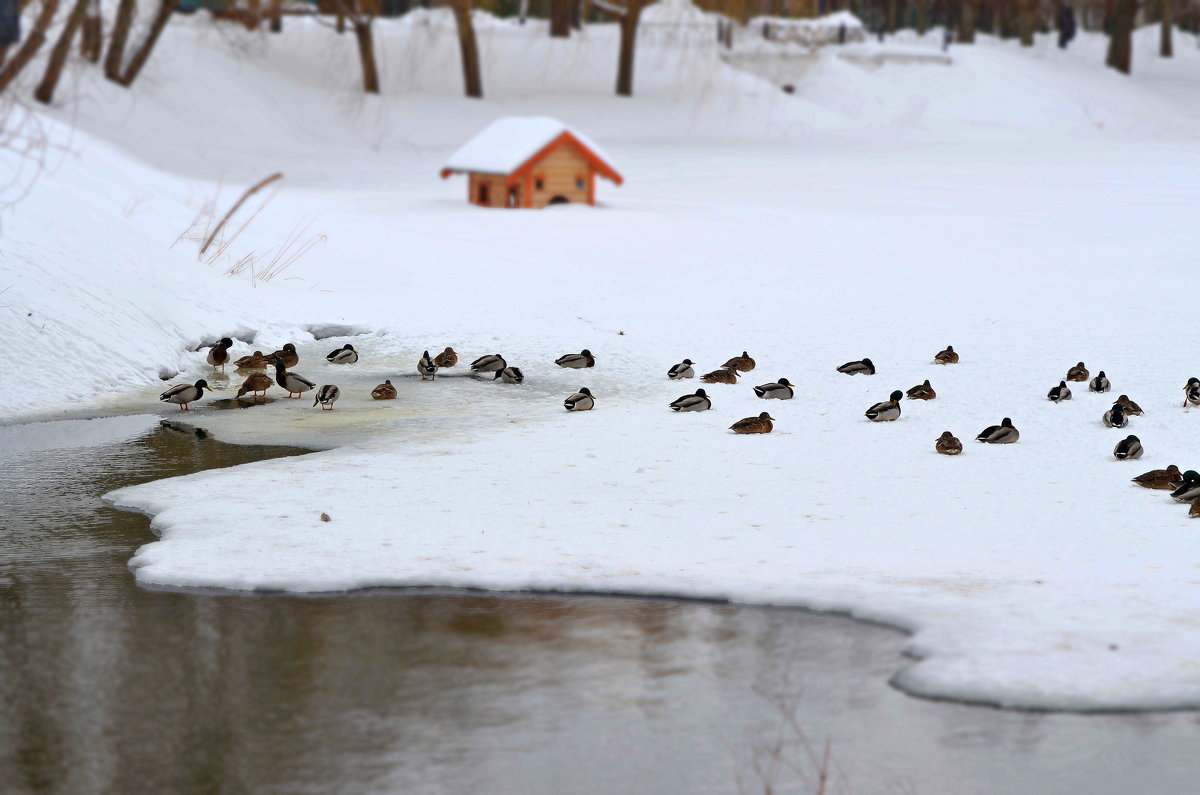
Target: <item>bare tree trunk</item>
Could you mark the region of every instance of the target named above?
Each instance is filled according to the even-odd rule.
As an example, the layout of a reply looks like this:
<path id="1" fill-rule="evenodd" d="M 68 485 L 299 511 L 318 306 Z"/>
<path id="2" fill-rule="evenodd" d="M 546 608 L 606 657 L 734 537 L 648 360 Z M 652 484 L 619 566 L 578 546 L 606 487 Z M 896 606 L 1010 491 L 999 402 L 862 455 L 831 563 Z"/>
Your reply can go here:
<path id="1" fill-rule="evenodd" d="M 106 78 L 120 83 L 122 65 L 126 46 L 136 10 L 136 0 L 120 0 L 106 54 L 104 69 Z"/>
<path id="2" fill-rule="evenodd" d="M 1173 52 L 1172 31 L 1174 23 L 1174 0 L 1160 0 L 1161 6 L 1160 51 L 1160 56 L 1166 58 L 1173 57 Z"/>
<path id="3" fill-rule="evenodd" d="M 472 0 L 454 0 L 453 9 L 459 39 L 464 79 L 465 96 L 482 99 L 483 93 L 479 55 L 472 15 Z"/>
<path id="4" fill-rule="evenodd" d="M 1134 18 L 1137 12 L 1137 0 L 1117 0 L 1113 21 L 1113 26 L 1106 61 L 1107 65 L 1127 75 L 1131 72 L 1132 44 L 1132 33 Z"/>
<path id="5" fill-rule="evenodd" d="M 278 33 L 282 32 L 282 15 L 281 10 L 282 4 L 282 0 L 270 0 L 269 13 L 270 18 L 269 29 L 271 33 Z"/>
<path id="6" fill-rule="evenodd" d="M 957 37 L 957 42 L 963 44 L 974 44 L 978 0 L 959 0 L 959 27 Z"/>
<path id="7" fill-rule="evenodd" d="M 519 0 L 518 12 L 519 20 L 519 24 L 523 25 L 525 24 L 528 13 L 529 0 Z"/>
<path id="8" fill-rule="evenodd" d="M 0 92 L 3 92 L 34 56 L 46 40 L 46 32 L 52 22 L 58 7 L 58 0 L 42 0 L 41 10 L 25 40 L 13 56 L 0 71 Z"/>
<path id="9" fill-rule="evenodd" d="M 885 27 L 887 34 L 894 34 L 897 28 L 898 8 L 898 0 L 887 0 L 886 6 Z"/>
<path id="10" fill-rule="evenodd" d="M 159 8 L 148 32 L 145 38 L 124 70 L 119 81 L 122 86 L 129 87 L 133 83 L 148 60 L 160 36 L 170 19 L 177 5 L 178 0 L 161 0 Z"/>
<path id="11" fill-rule="evenodd" d="M 365 93 L 380 94 L 380 85 L 375 56 L 371 20 L 353 22 L 353 28 L 358 48 L 363 75 L 363 89 Z"/>
<path id="12" fill-rule="evenodd" d="M 81 57 L 92 63 L 98 63 L 102 55 L 103 41 L 103 31 L 102 12 L 99 0 L 89 0 L 87 10 L 83 24 L 81 39 Z"/>
<path id="13" fill-rule="evenodd" d="M 1037 22 L 1038 0 L 1019 0 L 1019 26 L 1020 42 L 1023 47 L 1032 47 L 1034 43 L 1034 34 Z"/>
<path id="14" fill-rule="evenodd" d="M 569 37 L 570 32 L 571 10 L 572 0 L 551 0 L 550 29 L 550 37 Z"/>
<path id="15" fill-rule="evenodd" d="M 245 25 L 248 30 L 252 31 L 257 29 L 261 20 L 261 5 L 260 0 L 246 0 L 246 10 Z"/>
<path id="16" fill-rule="evenodd" d="M 616 93 L 620 96 L 633 96 L 634 58 L 635 54 L 637 29 L 642 8 L 641 4 L 642 0 L 629 0 L 624 13 L 620 20 L 620 42 Z"/>
<path id="17" fill-rule="evenodd" d="M 583 20 L 583 0 L 571 0 L 570 7 L 571 7 L 570 22 L 571 27 L 577 31 L 582 30 Z"/>
<path id="18" fill-rule="evenodd" d="M 60 78 L 74 38 L 85 16 L 89 0 L 76 0 L 65 25 L 51 52 L 42 81 L 35 90 L 34 95 L 37 100 L 45 104 L 51 104 L 55 89 Z"/>
<path id="19" fill-rule="evenodd" d="M 928 31 L 929 17 L 929 10 L 930 0 L 916 0 L 915 4 L 917 33 L 922 36 Z"/>

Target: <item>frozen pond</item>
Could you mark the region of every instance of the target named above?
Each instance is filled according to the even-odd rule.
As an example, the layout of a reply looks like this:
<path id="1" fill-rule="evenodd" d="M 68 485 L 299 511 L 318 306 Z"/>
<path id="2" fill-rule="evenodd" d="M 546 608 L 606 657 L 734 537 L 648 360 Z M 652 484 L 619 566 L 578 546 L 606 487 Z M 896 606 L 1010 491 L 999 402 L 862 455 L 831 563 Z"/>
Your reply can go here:
<path id="1" fill-rule="evenodd" d="M 1086 716 L 1005 711 L 913 699 L 887 686 L 899 663 L 900 633 L 833 615 L 706 603 L 600 597 L 375 591 L 314 598 L 147 591 L 136 587 L 124 564 L 150 536 L 146 519 L 104 506 L 100 494 L 135 482 L 301 452 L 294 448 L 234 446 L 159 427 L 157 417 L 137 416 L 0 428 L 0 777 L 4 791 L 104 792 L 147 791 L 580 793 L 763 792 L 762 771 L 777 741 L 787 762 L 774 780 L 776 791 L 810 791 L 814 768 L 804 747 L 830 745 L 832 792 L 1106 793 L 1191 791 L 1199 771 L 1200 716 L 1193 712 Z M 213 515 L 222 512 L 221 494 L 214 494 Z"/>

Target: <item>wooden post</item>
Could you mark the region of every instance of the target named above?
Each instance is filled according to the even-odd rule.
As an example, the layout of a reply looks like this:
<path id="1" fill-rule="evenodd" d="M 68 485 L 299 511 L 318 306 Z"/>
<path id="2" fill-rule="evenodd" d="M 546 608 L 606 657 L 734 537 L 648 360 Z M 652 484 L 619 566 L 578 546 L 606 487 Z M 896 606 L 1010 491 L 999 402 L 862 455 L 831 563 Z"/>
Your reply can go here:
<path id="1" fill-rule="evenodd" d="M 51 52 L 42 81 L 35 90 L 34 95 L 36 100 L 45 104 L 50 104 L 76 33 L 83 21 L 89 0 L 76 0 L 65 25 Z"/>

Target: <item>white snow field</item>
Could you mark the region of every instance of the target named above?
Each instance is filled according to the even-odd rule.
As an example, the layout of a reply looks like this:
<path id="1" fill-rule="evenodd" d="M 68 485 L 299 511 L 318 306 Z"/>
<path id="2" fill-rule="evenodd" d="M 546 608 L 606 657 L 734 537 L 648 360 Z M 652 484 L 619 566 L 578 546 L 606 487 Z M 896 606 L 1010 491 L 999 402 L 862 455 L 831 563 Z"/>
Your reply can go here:
<path id="1" fill-rule="evenodd" d="M 479 14 L 486 101 L 461 100 L 455 40 L 447 15 L 424 12 L 377 25 L 383 61 L 383 98 L 354 99 L 353 42 L 291 20 L 281 37 L 218 33 L 199 19 L 173 21 L 138 87 L 129 95 L 82 74 L 77 90 L 101 98 L 46 113 L 47 124 L 73 123 L 72 154 L 5 218 L 0 265 L 0 411 L 7 422 L 74 412 L 143 413 L 158 405 L 159 372 L 183 371 L 173 383 L 208 376 L 200 342 L 235 334 L 235 355 L 297 341 L 302 375 L 343 389 L 334 412 L 319 412 L 309 398 L 224 411 L 239 378 L 208 375 L 217 391 L 182 417 L 229 441 L 304 443 L 322 452 L 138 486 L 108 495 L 113 504 L 150 513 L 160 539 L 140 549 L 131 566 L 144 586 L 307 591 L 416 585 L 680 595 L 838 610 L 907 628 L 912 656 L 894 680 L 911 693 L 1016 707 L 1082 710 L 1200 708 L 1200 525 L 1163 492 L 1138 489 L 1128 479 L 1152 467 L 1200 465 L 1200 412 L 1181 409 L 1183 383 L 1200 368 L 1189 348 L 1200 199 L 1200 50 L 1182 34 L 1173 62 L 1153 56 L 1154 30 L 1139 31 L 1132 78 L 1102 68 L 1103 38 L 1085 35 L 1063 54 L 1044 36 L 1032 51 L 984 37 L 977 47 L 952 47 L 950 65 L 887 61 L 888 45 L 855 45 L 883 60 L 869 69 L 825 53 L 800 65 L 794 96 L 721 62 L 708 36 L 644 36 L 634 100 L 611 97 L 616 37 L 607 25 L 565 42 Z M 626 185 L 599 184 L 599 206 L 499 212 L 466 204 L 464 178 L 438 179 L 445 158 L 493 119 L 551 115 L 592 137 L 620 164 Z M 286 180 L 221 262 L 197 265 L 195 241 L 173 243 L 219 186 L 221 211 L 249 184 L 278 169 Z M 666 368 L 688 356 L 704 373 L 745 349 L 759 362 L 736 386 L 708 385 L 713 411 L 676 416 L 666 404 L 703 384 L 666 381 Z M 220 275 L 237 257 L 274 246 L 299 227 L 329 238 L 268 284 Z M 1114 392 L 1051 405 L 1046 394 L 1078 360 L 1112 378 Z M 929 378 L 939 398 L 906 403 L 897 423 L 866 422 L 868 405 Z M 500 352 L 528 378 L 518 387 L 467 377 L 467 362 Z M 449 345 L 461 354 L 460 366 L 424 384 L 414 374 L 419 355 Z M 1123 392 L 1146 409 L 1125 431 L 1104 429 L 1099 416 Z M 1007 415 L 1022 432 L 1019 444 L 991 448 L 970 440 Z M 767 409 L 777 420 L 774 434 L 742 437 L 726 432 L 731 422 Z M 799 386 L 794 401 L 758 401 L 749 386 L 786 377 Z M 1147 453 L 1140 462 L 1115 462 L 1110 451 L 1129 432 L 1140 436 Z M 587 347 L 598 356 L 594 370 L 562 371 L 552 360 Z M 594 412 L 567 414 L 561 400 L 583 385 L 598 395 Z M 327 365 L 323 354 L 349 340 L 363 353 L 358 365 Z M 967 447 L 957 459 L 935 455 L 933 439 L 950 428 Z M 845 377 L 835 367 L 869 355 L 878 375 Z M 397 401 L 371 402 L 368 391 L 386 377 L 400 389 Z M 947 343 L 963 355 L 955 367 L 930 363 Z M 935 35 L 902 46 L 938 52 Z"/>

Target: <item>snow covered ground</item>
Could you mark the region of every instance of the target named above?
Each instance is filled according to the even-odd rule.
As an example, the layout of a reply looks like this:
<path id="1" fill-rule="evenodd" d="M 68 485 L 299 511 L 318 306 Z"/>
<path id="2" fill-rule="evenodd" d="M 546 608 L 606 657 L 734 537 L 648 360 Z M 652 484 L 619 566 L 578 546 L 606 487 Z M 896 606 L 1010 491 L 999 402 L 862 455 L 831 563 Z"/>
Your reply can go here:
<path id="1" fill-rule="evenodd" d="M 380 26 L 385 97 L 350 101 L 352 42 L 300 24 L 246 46 L 193 20 L 173 24 L 132 97 L 80 76 L 79 91 L 108 92 L 59 116 L 74 123 L 75 152 L 5 219 L 0 294 L 0 404 L 6 420 L 63 415 L 62 411 L 145 412 L 162 388 L 158 373 L 182 371 L 176 382 L 206 375 L 200 342 L 236 335 L 235 355 L 297 341 L 304 376 L 343 388 L 336 411 L 322 413 L 305 400 L 223 411 L 238 379 L 208 378 L 219 390 L 189 418 L 225 440 L 304 443 L 323 452 L 140 486 L 109 495 L 115 504 L 151 513 L 161 540 L 140 550 L 132 565 L 144 585 L 316 591 L 391 585 L 445 585 L 688 595 L 842 610 L 909 628 L 914 662 L 895 681 L 909 692 L 1014 706 L 1088 710 L 1200 706 L 1196 530 L 1184 507 L 1127 479 L 1200 451 L 1200 417 L 1178 406 L 1195 362 L 1185 350 L 1198 239 L 1200 54 L 1189 37 L 1172 63 L 1151 58 L 1154 31 L 1140 31 L 1133 79 L 1102 69 L 1102 38 L 1085 36 L 1064 54 L 1043 38 L 1032 52 L 992 40 L 953 49 L 951 66 L 886 63 L 869 70 L 823 54 L 789 95 L 727 65 L 702 41 L 644 46 L 635 100 L 613 98 L 614 31 L 601 25 L 566 43 L 500 23 L 481 25 L 486 101 L 458 100 L 455 41 L 444 14 Z M 600 185 L 600 206 L 503 213 L 467 206 L 463 179 L 438 180 L 444 158 L 488 121 L 507 114 L 555 115 L 595 138 L 621 166 L 626 186 Z M 284 185 L 229 251 L 228 261 L 196 265 L 196 242 L 175 240 L 219 187 L 223 209 L 245 185 L 279 169 Z M 675 416 L 665 404 L 701 384 L 667 382 L 665 369 L 688 356 L 705 372 L 745 349 L 759 362 L 738 386 L 711 385 L 713 411 Z M 1044 395 L 1080 359 L 1147 410 L 1122 433 L 1100 425 L 1109 400 L 1076 388 L 1073 402 L 1054 406 Z M 329 238 L 267 285 L 220 274 L 242 254 L 269 249 L 304 224 Z M 890 425 L 866 422 L 866 406 L 929 378 L 940 395 Z M 466 361 L 499 352 L 527 373 L 517 387 L 465 377 Z M 415 378 L 416 358 L 451 344 L 464 363 L 432 384 Z M 968 440 L 1006 415 L 1022 430 L 1018 445 L 986 448 Z M 725 428 L 764 409 L 777 418 L 775 434 L 740 438 Z M 749 386 L 786 377 L 800 386 L 792 402 L 757 401 Z M 1142 462 L 1115 463 L 1110 450 L 1129 431 L 1147 446 Z M 598 394 L 595 412 L 567 415 L 560 401 L 582 385 Z M 583 372 L 556 369 L 553 358 L 589 347 L 598 366 Z M 936 456 L 932 441 L 949 428 L 969 445 L 958 459 Z M 322 354 L 348 340 L 364 353 L 359 365 L 331 366 Z M 879 374 L 847 378 L 833 368 L 869 355 Z M 369 389 L 390 377 L 400 399 L 374 403 Z M 953 368 L 930 364 L 947 343 L 963 355 Z M 325 338 L 330 323 L 370 333 Z"/>

